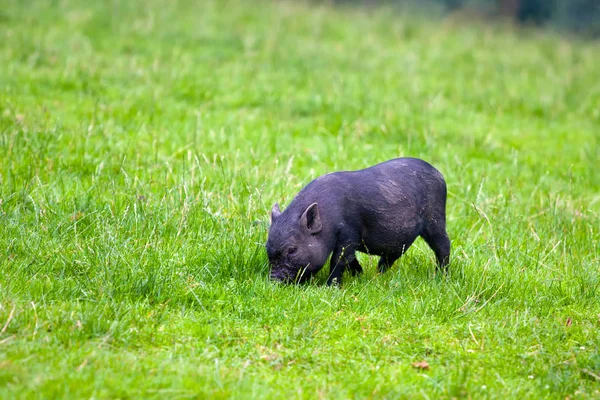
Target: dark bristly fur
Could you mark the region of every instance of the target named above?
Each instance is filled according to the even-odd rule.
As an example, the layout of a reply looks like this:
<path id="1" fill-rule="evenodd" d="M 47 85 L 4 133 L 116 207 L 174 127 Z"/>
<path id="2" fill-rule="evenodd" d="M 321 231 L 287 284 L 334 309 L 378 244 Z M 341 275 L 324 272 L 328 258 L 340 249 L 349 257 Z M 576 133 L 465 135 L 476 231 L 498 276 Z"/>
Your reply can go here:
<path id="1" fill-rule="evenodd" d="M 362 273 L 362 269 L 355 256 L 356 251 L 381 256 L 378 266 L 380 272 L 387 270 L 411 245 L 418 236 L 422 237 L 436 254 L 438 268 L 446 271 L 450 255 L 450 242 L 445 227 L 446 186 L 443 176 L 432 166 L 423 160 L 412 158 L 397 158 L 362 170 L 336 172 L 324 175 L 312 181 L 298 193 L 289 206 L 282 213 L 276 203 L 271 211 L 271 223 L 266 247 L 273 279 L 285 282 L 300 282 L 306 280 L 322 268 L 331 253 L 329 284 L 340 283 L 344 270 L 348 269 L 353 275 Z"/>

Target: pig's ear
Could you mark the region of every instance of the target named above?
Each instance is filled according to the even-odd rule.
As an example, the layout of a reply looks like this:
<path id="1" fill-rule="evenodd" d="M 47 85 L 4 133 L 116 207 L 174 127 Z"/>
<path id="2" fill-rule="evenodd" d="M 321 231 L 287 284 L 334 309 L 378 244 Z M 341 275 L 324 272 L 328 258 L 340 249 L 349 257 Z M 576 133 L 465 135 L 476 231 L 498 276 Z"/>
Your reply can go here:
<path id="1" fill-rule="evenodd" d="M 319 211 L 317 203 L 312 203 L 305 211 L 302 215 L 300 219 L 300 224 L 308 230 L 311 234 L 315 234 L 321 231 L 322 227 Z"/>
<path id="2" fill-rule="evenodd" d="M 275 203 L 272 208 L 270 218 L 271 216 L 271 225 L 275 220 L 275 219 L 281 215 L 281 211 L 278 204 L 279 203 Z"/>

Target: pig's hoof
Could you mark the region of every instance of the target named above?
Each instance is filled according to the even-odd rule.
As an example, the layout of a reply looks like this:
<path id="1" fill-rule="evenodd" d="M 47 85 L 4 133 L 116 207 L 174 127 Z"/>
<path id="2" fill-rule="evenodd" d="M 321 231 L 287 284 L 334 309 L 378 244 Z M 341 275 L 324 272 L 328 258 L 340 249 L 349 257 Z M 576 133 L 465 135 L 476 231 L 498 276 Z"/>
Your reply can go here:
<path id="1" fill-rule="evenodd" d="M 327 282 L 327 286 L 340 286 L 341 284 L 341 278 L 335 277 L 333 278 L 329 278 Z"/>

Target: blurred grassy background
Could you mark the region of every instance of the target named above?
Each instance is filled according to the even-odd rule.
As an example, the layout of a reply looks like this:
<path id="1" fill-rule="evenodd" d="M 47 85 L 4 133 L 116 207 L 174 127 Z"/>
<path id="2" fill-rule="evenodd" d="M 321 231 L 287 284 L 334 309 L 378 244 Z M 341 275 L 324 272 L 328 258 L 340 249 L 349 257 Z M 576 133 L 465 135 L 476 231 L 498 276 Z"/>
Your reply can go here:
<path id="1" fill-rule="evenodd" d="M 329 3 L 374 6 L 385 5 L 404 8 L 408 7 L 426 14 L 435 15 L 452 14 L 474 16 L 489 18 L 505 18 L 521 24 L 551 27 L 566 32 L 573 32 L 585 36 L 594 37 L 600 34 L 600 3 L 595 0 L 428 0 L 424 1 L 406 0 L 329 0 Z"/>
<path id="2" fill-rule="evenodd" d="M 6 1 L 0 21 L 0 397 L 193 397 L 381 397 L 402 398 L 427 397 L 591 398 L 598 396 L 600 291 L 599 248 L 600 179 L 598 175 L 600 103 L 599 44 L 550 31 L 518 28 L 510 24 L 403 13 L 390 6 L 368 8 L 298 2 L 190 1 Z M 448 221 L 454 256 L 449 278 L 434 277 L 434 256 L 421 240 L 386 275 L 376 276 L 374 261 L 362 256 L 366 274 L 347 280 L 341 289 L 322 287 L 326 272 L 304 287 L 286 287 L 269 283 L 264 248 L 269 208 L 277 200 L 285 206 L 300 188 L 318 175 L 335 170 L 361 168 L 397 156 L 419 156 L 433 163 L 445 176 L 449 186 Z M 426 360 L 430 370 L 414 369 L 411 363 Z"/>

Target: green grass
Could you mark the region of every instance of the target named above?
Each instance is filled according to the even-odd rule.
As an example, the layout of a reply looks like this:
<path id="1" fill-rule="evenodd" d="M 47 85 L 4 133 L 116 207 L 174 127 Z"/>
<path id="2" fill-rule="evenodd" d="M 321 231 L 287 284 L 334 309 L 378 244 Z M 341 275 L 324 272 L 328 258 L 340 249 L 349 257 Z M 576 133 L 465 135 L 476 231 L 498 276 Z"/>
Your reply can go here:
<path id="1" fill-rule="evenodd" d="M 477 21 L 428 20 L 383 9 L 336 8 L 299 2 L 191 1 L 3 1 L 0 16 L 0 398 L 546 398 L 597 398 L 600 394 L 600 92 L 598 43 L 562 38 L 551 32 L 521 30 Z M 366 273 L 357 278 L 346 276 L 342 288 L 325 287 L 326 270 L 307 286 L 283 286 L 269 282 L 265 250 L 269 209 L 276 200 L 285 206 L 310 179 L 332 170 L 361 168 L 398 156 L 422 157 L 444 173 L 449 187 L 448 225 L 454 251 L 448 277 L 435 276 L 434 256 L 421 239 L 386 275 L 376 275 L 376 258 L 360 257 Z M 428 362 L 429 370 L 415 369 L 412 362 Z"/>

